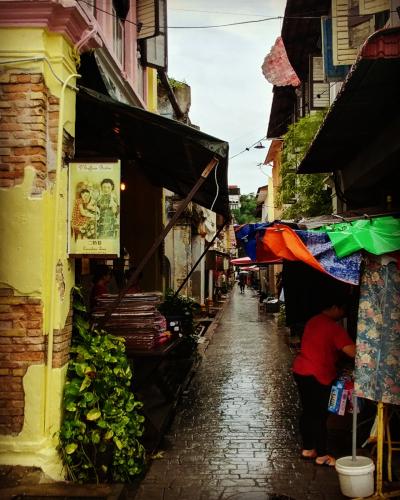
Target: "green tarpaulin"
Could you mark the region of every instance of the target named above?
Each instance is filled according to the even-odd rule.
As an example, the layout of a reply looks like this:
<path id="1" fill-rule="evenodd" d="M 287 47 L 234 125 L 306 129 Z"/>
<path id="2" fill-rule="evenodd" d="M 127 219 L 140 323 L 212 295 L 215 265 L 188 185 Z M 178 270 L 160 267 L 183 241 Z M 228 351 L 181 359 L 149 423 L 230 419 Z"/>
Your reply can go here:
<path id="1" fill-rule="evenodd" d="M 365 219 L 347 223 L 341 223 L 328 226 L 324 226 L 321 230 L 327 233 L 334 247 L 336 254 L 340 257 L 344 257 L 360 250 L 364 250 L 372 254 L 379 255 L 395 251 L 400 250 L 400 219 L 389 216 L 385 217 Z"/>

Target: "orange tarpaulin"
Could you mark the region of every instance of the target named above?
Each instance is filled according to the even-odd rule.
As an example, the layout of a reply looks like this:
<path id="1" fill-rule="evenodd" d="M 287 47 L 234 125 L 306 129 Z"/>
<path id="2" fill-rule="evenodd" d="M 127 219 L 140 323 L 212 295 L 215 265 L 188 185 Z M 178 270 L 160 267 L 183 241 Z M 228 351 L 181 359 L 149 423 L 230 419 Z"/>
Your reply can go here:
<path id="1" fill-rule="evenodd" d="M 302 261 L 319 271 L 326 273 L 325 269 L 323 267 L 310 252 L 307 247 L 293 230 L 285 225 L 275 224 L 275 225 L 267 228 L 262 238 L 261 237 L 257 249 L 257 260 L 261 260 L 268 256 L 270 259 L 272 253 L 277 259 L 280 258 L 292 261 Z"/>

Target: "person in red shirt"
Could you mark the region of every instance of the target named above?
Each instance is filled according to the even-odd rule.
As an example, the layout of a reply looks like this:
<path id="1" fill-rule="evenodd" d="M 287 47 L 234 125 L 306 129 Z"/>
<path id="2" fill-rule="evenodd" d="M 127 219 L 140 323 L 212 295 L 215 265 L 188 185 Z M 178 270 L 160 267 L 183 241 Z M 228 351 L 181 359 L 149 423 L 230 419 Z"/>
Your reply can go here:
<path id="1" fill-rule="evenodd" d="M 315 459 L 315 464 L 335 466 L 335 458 L 327 453 L 327 430 L 328 404 L 332 383 L 337 376 L 336 365 L 341 352 L 355 358 L 355 344 L 344 329 L 336 322 L 345 316 L 345 306 L 338 301 L 332 300 L 330 305 L 325 308 L 321 313 L 313 317 L 306 323 L 302 339 L 300 352 L 295 359 L 292 368 L 299 392 L 302 408 L 302 413 L 300 419 L 300 433 L 303 441 L 302 458 Z"/>

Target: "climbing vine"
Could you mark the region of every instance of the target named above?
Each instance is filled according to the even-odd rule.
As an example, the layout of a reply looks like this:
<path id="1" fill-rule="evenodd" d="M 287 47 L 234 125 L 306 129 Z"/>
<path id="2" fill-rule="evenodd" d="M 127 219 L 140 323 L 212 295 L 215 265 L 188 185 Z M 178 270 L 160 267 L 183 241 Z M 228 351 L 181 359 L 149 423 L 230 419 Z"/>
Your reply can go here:
<path id="1" fill-rule="evenodd" d="M 136 400 L 130 389 L 132 374 L 125 352 L 124 340 L 98 330 L 91 331 L 81 293 L 79 289 L 75 289 L 73 304 L 74 311 L 73 340 L 63 400 L 64 415 L 59 435 L 59 450 L 70 480 L 83 483 L 92 482 L 129 482 L 143 470 L 145 457 L 144 449 L 138 439 L 142 435 L 144 417 L 137 412 L 143 404 Z"/>
<path id="2" fill-rule="evenodd" d="M 284 137 L 284 146 L 282 154 L 281 175 L 281 185 L 278 191 L 278 204 L 283 207 L 282 218 L 295 219 L 320 215 L 326 213 L 331 213 L 332 209 L 330 191 L 326 189 L 325 181 L 326 174 L 302 174 L 300 175 L 296 173 L 297 168 L 308 149 L 323 120 L 326 113 L 324 110 L 302 118 L 289 127 L 288 131 Z"/>

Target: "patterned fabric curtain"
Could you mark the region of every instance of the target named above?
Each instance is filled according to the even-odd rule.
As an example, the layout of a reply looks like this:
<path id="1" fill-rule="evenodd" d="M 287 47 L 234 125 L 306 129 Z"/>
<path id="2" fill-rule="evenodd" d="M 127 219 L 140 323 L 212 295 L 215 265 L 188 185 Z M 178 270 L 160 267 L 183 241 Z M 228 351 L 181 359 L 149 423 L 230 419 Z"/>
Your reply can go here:
<path id="1" fill-rule="evenodd" d="M 367 259 L 365 269 L 361 279 L 360 296 L 357 335 L 357 354 L 355 362 L 355 389 L 358 396 L 376 401 L 400 405 L 400 274 L 396 259 L 384 254 L 378 257 L 369 255 Z"/>

